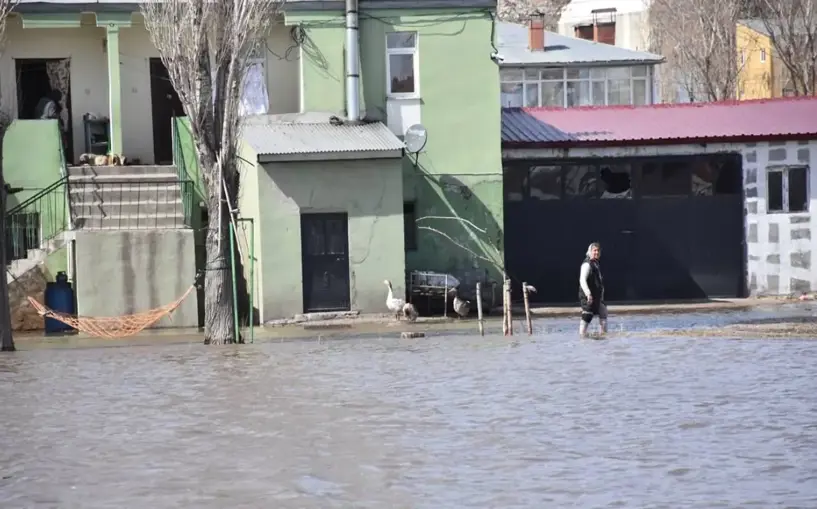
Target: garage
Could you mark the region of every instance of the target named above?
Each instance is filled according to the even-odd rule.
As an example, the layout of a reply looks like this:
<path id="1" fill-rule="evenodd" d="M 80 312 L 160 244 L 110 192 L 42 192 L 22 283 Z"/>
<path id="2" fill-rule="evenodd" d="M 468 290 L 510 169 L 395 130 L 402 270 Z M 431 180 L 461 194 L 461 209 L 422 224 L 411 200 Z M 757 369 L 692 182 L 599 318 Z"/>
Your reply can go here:
<path id="1" fill-rule="evenodd" d="M 533 295 L 534 300 L 551 303 L 574 302 L 578 289 L 578 269 L 589 243 L 600 242 L 602 246 L 602 263 L 608 301 L 699 299 L 718 297 L 739 297 L 744 295 L 744 238 L 741 154 L 714 154 L 637 157 L 603 157 L 572 159 L 530 159 L 505 162 L 504 171 L 505 234 L 506 268 L 511 277 L 534 285 L 539 291 Z"/>

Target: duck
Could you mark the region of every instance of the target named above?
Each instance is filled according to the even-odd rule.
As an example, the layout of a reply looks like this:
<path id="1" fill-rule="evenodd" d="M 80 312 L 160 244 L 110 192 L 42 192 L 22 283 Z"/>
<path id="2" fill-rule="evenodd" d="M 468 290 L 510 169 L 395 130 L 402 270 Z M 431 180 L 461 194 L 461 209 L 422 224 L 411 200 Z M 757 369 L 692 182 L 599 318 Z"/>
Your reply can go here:
<path id="1" fill-rule="evenodd" d="M 462 299 L 459 297 L 456 287 L 449 291 L 454 295 L 453 304 L 453 308 L 456 313 L 460 318 L 467 317 L 470 311 L 470 301 Z"/>
<path id="2" fill-rule="evenodd" d="M 386 300 L 386 305 L 389 310 L 394 313 L 397 320 L 400 320 L 400 316 L 401 314 L 408 320 L 412 322 L 416 321 L 418 314 L 417 310 L 411 303 L 407 303 L 405 300 L 394 297 L 393 288 L 391 282 L 388 280 L 384 280 L 384 284 L 388 287 L 388 292 Z"/>

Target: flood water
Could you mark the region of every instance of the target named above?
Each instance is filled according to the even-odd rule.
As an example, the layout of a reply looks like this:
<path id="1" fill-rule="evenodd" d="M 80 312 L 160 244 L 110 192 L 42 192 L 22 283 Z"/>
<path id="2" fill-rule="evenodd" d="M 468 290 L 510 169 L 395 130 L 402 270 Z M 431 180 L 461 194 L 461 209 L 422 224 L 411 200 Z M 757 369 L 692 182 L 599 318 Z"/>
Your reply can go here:
<path id="1" fill-rule="evenodd" d="M 577 340 L 574 320 L 536 322 L 536 335 L 507 338 L 459 334 L 411 340 L 372 338 L 212 347 L 190 344 L 72 349 L 36 349 L 0 356 L 0 508 L 213 508 L 373 508 L 457 509 L 462 508 L 817 508 L 817 340 L 746 340 L 646 337 L 620 332 L 605 341 Z M 663 324 L 674 327 L 733 321 L 734 315 L 625 317 L 611 326 L 630 330 Z"/>

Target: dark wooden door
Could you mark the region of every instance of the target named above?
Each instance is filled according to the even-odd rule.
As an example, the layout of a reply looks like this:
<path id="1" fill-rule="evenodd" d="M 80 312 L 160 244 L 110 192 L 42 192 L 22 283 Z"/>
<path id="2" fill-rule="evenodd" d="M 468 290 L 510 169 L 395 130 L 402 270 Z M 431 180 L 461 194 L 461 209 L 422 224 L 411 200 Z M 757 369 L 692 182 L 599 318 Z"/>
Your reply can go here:
<path id="1" fill-rule="evenodd" d="M 323 213 L 319 214 L 302 214 L 301 219 L 304 312 L 335 311 L 350 310 L 350 282 L 348 248 L 348 216 L 344 213 Z"/>
<path id="2" fill-rule="evenodd" d="M 177 93 L 171 83 L 167 69 L 159 58 L 150 58 L 150 76 L 153 126 L 154 160 L 156 164 L 172 164 L 173 158 L 172 121 L 173 117 L 184 116 L 183 109 Z"/>

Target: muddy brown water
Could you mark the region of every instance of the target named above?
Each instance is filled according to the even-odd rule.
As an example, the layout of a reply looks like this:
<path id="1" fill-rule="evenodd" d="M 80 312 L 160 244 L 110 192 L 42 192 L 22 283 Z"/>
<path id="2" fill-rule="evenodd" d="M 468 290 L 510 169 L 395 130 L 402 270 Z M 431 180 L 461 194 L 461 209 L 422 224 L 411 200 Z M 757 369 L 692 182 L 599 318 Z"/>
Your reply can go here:
<path id="1" fill-rule="evenodd" d="M 536 321 L 535 336 L 498 337 L 440 333 L 420 340 L 375 337 L 284 342 L 266 341 L 235 347 L 206 347 L 197 343 L 68 349 L 32 348 L 1 356 L 0 508 L 299 508 L 645 508 L 817 508 L 817 376 L 817 342 L 805 340 L 736 341 L 633 336 L 627 331 L 735 322 L 748 314 L 624 317 L 611 323 L 616 332 L 608 341 L 582 341 L 575 339 L 575 320 Z"/>

